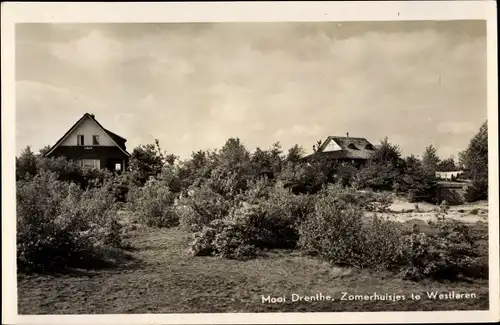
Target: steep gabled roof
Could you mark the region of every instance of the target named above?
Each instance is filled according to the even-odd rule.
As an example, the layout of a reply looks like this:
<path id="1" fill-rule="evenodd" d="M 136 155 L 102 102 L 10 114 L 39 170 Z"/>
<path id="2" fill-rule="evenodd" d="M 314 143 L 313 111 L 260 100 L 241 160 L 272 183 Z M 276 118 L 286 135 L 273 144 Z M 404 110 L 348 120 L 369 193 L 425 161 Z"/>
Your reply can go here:
<path id="1" fill-rule="evenodd" d="M 333 136 L 329 136 L 319 148 L 317 152 L 322 152 L 327 153 L 333 157 L 331 158 L 342 159 L 369 159 L 373 153 L 375 148 L 366 138 L 348 137 Z M 333 141 L 338 144 L 341 150 L 329 152 L 324 152 L 324 150 L 331 141 Z"/>
<path id="2" fill-rule="evenodd" d="M 90 119 L 102 129 L 111 139 L 118 148 L 124 153 L 128 156 L 131 154 L 126 151 L 125 142 L 128 141 L 124 138 L 104 128 L 95 118 L 94 114 L 85 113 L 62 137 L 57 141 L 55 145 L 50 148 L 43 156 L 47 156 L 51 154 L 70 134 L 86 119 Z"/>

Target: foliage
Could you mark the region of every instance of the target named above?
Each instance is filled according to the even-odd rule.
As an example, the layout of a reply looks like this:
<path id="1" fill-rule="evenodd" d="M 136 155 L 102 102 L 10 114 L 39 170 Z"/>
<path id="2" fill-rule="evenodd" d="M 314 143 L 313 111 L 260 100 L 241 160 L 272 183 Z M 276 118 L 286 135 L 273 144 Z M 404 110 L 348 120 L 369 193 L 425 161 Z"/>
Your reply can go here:
<path id="1" fill-rule="evenodd" d="M 297 227 L 313 209 L 313 202 L 310 196 L 302 195 L 295 195 L 288 190 L 280 186 L 272 188 L 261 186 L 266 183 L 264 181 L 255 183 L 255 191 L 250 190 L 248 194 L 240 197 L 240 204 L 224 218 L 212 220 L 196 233 L 195 238 L 191 245 L 191 253 L 195 255 L 210 255 L 241 259 L 255 256 L 256 249 L 285 248 L 295 248 L 299 239 Z M 255 195 L 256 192 L 263 195 Z"/>
<path id="2" fill-rule="evenodd" d="M 453 280 L 461 276 L 476 278 L 484 278 L 488 276 L 488 261 L 478 254 L 478 248 L 477 244 L 478 236 L 473 233 L 470 227 L 464 224 L 446 221 L 442 217 L 436 222 L 430 221 L 429 225 L 435 229 L 435 234 L 427 234 L 420 232 L 419 227 L 416 225 L 410 234 L 404 236 L 402 242 L 398 256 L 403 278 L 415 280 L 419 280 L 430 277 L 440 279 L 448 279 Z"/>
<path id="3" fill-rule="evenodd" d="M 175 194 L 170 191 L 163 181 L 154 179 L 150 179 L 144 186 L 138 190 L 136 199 L 134 203 L 134 211 L 138 218 L 138 221 L 153 227 L 170 227 L 178 225 L 179 219 L 174 206 L 175 198 Z"/>
<path id="4" fill-rule="evenodd" d="M 455 171 L 459 170 L 459 168 L 456 163 L 453 157 L 451 157 L 440 161 L 437 167 L 437 171 L 444 172 Z"/>
<path id="5" fill-rule="evenodd" d="M 440 159 L 437 154 L 437 150 L 432 144 L 426 147 L 422 157 L 422 162 L 425 167 L 426 168 L 434 171 L 437 170 L 440 163 Z"/>
<path id="6" fill-rule="evenodd" d="M 209 179 L 213 169 L 215 168 L 218 162 L 218 153 L 215 151 L 196 151 L 198 152 L 193 152 L 190 158 L 180 162 L 177 172 L 183 194 L 186 194 L 187 189 L 193 186 L 199 186 Z"/>
<path id="7" fill-rule="evenodd" d="M 294 163 L 288 162 L 278 177 L 279 181 L 287 188 L 291 189 L 293 193 L 308 193 L 312 194 L 318 191 L 327 183 L 328 177 L 322 167 L 319 163 Z"/>
<path id="8" fill-rule="evenodd" d="M 414 202 L 421 198 L 428 200 L 433 200 L 437 184 L 434 170 L 430 168 L 414 156 L 410 156 L 405 159 L 402 172 L 393 185 L 394 189 L 399 192 L 408 193 L 408 198 L 410 202 Z"/>
<path id="9" fill-rule="evenodd" d="M 404 165 L 404 161 L 401 157 L 400 149 L 397 145 L 391 144 L 387 138 L 384 138 L 376 148 L 371 158 L 366 165 L 353 177 L 352 184 L 358 188 L 367 188 L 379 191 L 388 191 L 393 190 L 394 186 L 399 178 Z"/>
<path id="10" fill-rule="evenodd" d="M 169 155 L 162 151 L 158 139 L 155 139 L 155 143 L 151 144 L 141 145 L 137 147 L 132 151 L 128 169 L 133 173 L 136 184 L 143 186 L 150 177 L 156 177 L 162 170 L 166 164 L 173 165 L 176 159 L 175 155 Z"/>
<path id="11" fill-rule="evenodd" d="M 250 234 L 252 245 L 261 248 L 295 248 L 299 238 L 299 236 L 297 228 L 301 223 L 314 208 L 313 202 L 313 197 L 309 195 L 295 195 L 289 190 L 283 187 L 278 184 L 269 191 L 267 196 L 255 201 L 251 204 L 245 202 L 237 209 L 233 212 L 231 217 L 239 222 L 244 224 L 244 227 Z"/>
<path id="12" fill-rule="evenodd" d="M 211 221 L 224 218 L 228 216 L 230 211 L 233 206 L 233 202 L 227 199 L 222 195 L 216 192 L 207 185 L 203 185 L 196 187 L 191 187 L 189 190 L 189 196 L 181 197 L 178 203 L 177 208 L 179 212 L 180 224 L 185 229 L 197 231 L 210 224 Z"/>
<path id="13" fill-rule="evenodd" d="M 38 170 L 37 160 L 37 156 L 33 152 L 30 146 L 27 146 L 21 153 L 20 157 L 16 157 L 16 180 L 18 180 L 32 177 L 37 174 Z"/>
<path id="14" fill-rule="evenodd" d="M 400 167 L 402 163 L 401 152 L 400 148 L 396 145 L 389 142 L 388 138 L 386 136 L 381 142 L 375 149 L 376 149 L 372 157 L 371 158 L 371 162 L 377 165 L 389 166 L 393 169 L 396 169 Z"/>
<path id="15" fill-rule="evenodd" d="M 346 191 L 340 186 L 330 186 L 321 193 L 316 201 L 314 212 L 300 225 L 300 244 L 304 250 L 332 263 L 360 268 L 371 267 L 389 267 L 393 261 L 398 245 L 397 239 L 399 235 L 400 228 L 394 223 L 375 217 L 369 222 L 365 222 L 362 206 L 362 198 L 353 196 L 354 190 Z"/>
<path id="16" fill-rule="evenodd" d="M 300 146 L 296 144 L 288 150 L 287 157 L 286 155 L 285 161 L 294 163 L 298 163 L 304 156 L 305 152 L 303 148 Z"/>
<path id="17" fill-rule="evenodd" d="M 472 181 L 474 188 L 468 196 L 470 201 L 485 199 L 488 197 L 488 129 L 487 122 L 484 122 L 479 131 L 471 140 L 467 149 L 459 154 L 459 160 L 461 165 L 465 168 L 466 174 Z"/>
<path id="18" fill-rule="evenodd" d="M 213 220 L 199 232 L 195 234 L 194 240 L 189 247 L 189 251 L 192 256 L 213 256 L 232 259 L 246 259 L 254 256 L 256 252 L 256 248 L 250 244 L 246 235 L 242 224 L 238 224 L 236 221 L 225 219 Z"/>
<path id="19" fill-rule="evenodd" d="M 353 182 L 356 187 L 362 189 L 367 188 L 379 191 L 389 191 L 393 189 L 396 180 L 399 176 L 399 172 L 389 163 L 381 164 L 373 162 L 369 162 L 365 167 L 361 169 L 359 173 L 354 176 L 354 180 Z"/>
<path id="20" fill-rule="evenodd" d="M 270 179 L 276 178 L 280 172 L 282 168 L 282 158 L 281 156 L 282 152 L 280 142 L 274 144 L 270 150 L 262 150 L 259 148 L 257 148 L 251 157 L 251 163 L 252 165 L 254 178 L 259 178 L 264 176 Z"/>
<path id="21" fill-rule="evenodd" d="M 442 205 L 437 222 L 428 222 L 433 232 L 421 233 L 416 223 L 409 233 L 400 224 L 375 216 L 363 216 L 363 199 L 340 187 L 331 186 L 318 196 L 314 211 L 300 226 L 300 244 L 304 250 L 332 263 L 360 268 L 386 269 L 400 273 L 404 279 L 420 280 L 426 278 L 455 279 L 461 276 L 470 277 L 486 277 L 488 273 L 488 264 L 484 256 L 480 255 L 477 243 L 485 234 L 475 234 L 468 225 L 460 223 L 454 223 L 444 220 L 448 207 L 446 203 Z"/>
<path id="22" fill-rule="evenodd" d="M 43 171 L 30 179 L 17 181 L 17 258 L 19 269 L 28 270 L 48 271 L 56 268 L 88 266 L 91 261 L 98 260 L 105 249 L 121 245 L 121 230 L 116 217 L 116 207 L 114 195 L 108 184 L 90 189 L 83 190 L 75 184 L 60 181 L 55 173 Z"/>
<path id="23" fill-rule="evenodd" d="M 321 139 L 317 141 L 315 145 L 313 145 L 313 152 L 316 152 L 314 153 L 318 152 L 324 143 L 322 139 Z"/>

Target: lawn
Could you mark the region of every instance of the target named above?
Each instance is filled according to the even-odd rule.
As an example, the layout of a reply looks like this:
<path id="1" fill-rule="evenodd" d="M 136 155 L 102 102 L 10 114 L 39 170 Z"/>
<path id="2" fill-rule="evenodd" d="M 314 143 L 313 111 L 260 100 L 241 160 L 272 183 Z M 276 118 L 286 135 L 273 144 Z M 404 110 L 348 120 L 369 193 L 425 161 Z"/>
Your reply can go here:
<path id="1" fill-rule="evenodd" d="M 405 281 L 392 274 L 372 273 L 368 271 L 333 267 L 316 259 L 301 255 L 296 251 L 271 250 L 254 260 L 238 261 L 204 257 L 189 257 L 185 254 L 191 235 L 176 228 L 168 229 L 140 228 L 132 232 L 131 243 L 132 249 L 127 253 L 129 257 L 120 268 L 95 271 L 84 271 L 60 275 L 18 275 L 18 302 L 19 314 L 101 314 L 124 313 L 204 313 L 227 312 L 318 312 L 341 311 L 415 311 L 438 310 L 488 310 L 488 280 L 476 280 L 467 282 Z M 379 295 L 404 295 L 405 299 L 397 301 L 353 300 L 340 300 L 343 291 L 351 295 L 370 295 L 375 292 Z M 477 298 L 456 300 L 448 299 L 429 299 L 426 293 L 435 291 L 468 293 L 475 294 Z M 292 293 L 311 296 L 319 293 L 332 296 L 336 301 L 313 301 L 291 302 Z M 283 303 L 262 303 L 262 296 L 280 297 L 286 295 L 288 300 Z M 421 295 L 421 300 L 411 300 L 411 293 Z"/>

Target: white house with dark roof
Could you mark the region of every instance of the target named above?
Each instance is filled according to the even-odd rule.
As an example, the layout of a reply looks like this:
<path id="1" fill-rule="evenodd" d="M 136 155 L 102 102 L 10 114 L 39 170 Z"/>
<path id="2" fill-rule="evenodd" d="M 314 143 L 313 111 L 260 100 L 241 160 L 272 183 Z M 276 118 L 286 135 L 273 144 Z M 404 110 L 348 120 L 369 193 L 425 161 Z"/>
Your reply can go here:
<path id="1" fill-rule="evenodd" d="M 360 166 L 370 159 L 375 151 L 375 147 L 365 138 L 355 137 L 351 137 L 348 135 L 343 137 L 339 136 L 330 136 L 317 148 L 316 152 L 304 158 L 307 159 L 314 156 L 320 155 L 328 157 L 330 159 L 345 162 L 353 163 Z"/>
<path id="2" fill-rule="evenodd" d="M 64 157 L 71 160 L 80 162 L 83 166 L 89 166 L 100 169 L 106 168 L 111 170 L 120 171 L 125 169 L 130 155 L 127 151 L 125 145 L 126 139 L 106 129 L 98 122 L 93 114 L 86 113 L 73 125 L 67 131 L 44 155 L 46 157 Z"/>

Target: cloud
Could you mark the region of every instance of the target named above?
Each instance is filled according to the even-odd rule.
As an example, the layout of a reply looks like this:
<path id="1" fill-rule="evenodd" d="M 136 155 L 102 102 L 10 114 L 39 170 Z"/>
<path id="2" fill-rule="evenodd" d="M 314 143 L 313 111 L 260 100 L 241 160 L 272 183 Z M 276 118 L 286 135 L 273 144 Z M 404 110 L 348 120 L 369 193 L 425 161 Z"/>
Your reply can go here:
<path id="1" fill-rule="evenodd" d="M 486 116 L 486 42 L 483 34 L 466 32 L 475 29 L 477 24 L 470 22 L 451 22 L 439 24 L 409 22 L 405 23 L 347 23 L 343 25 L 322 23 L 216 24 L 99 25 L 65 26 L 52 25 L 50 33 L 29 33 L 26 27 L 19 35 L 16 67 L 18 80 L 24 90 L 18 93 L 18 128 L 34 127 L 43 137 L 33 138 L 28 131 L 18 137 L 19 145 L 55 138 L 87 110 L 92 110 L 105 126 L 129 139 L 128 146 L 132 147 L 162 133 L 166 149 L 180 155 L 186 155 L 195 150 L 221 146 L 228 137 L 239 136 L 250 148 L 267 147 L 279 140 L 286 148 L 298 143 L 309 149 L 319 138 L 336 135 L 362 136 L 375 143 L 387 135 L 395 139 L 405 153 L 420 153 L 430 142 L 443 147 L 458 148 L 466 146 L 471 132 L 480 126 Z M 58 132 L 46 131 L 36 120 L 55 116 L 60 110 L 62 117 L 55 120 Z M 28 82 L 37 83 L 29 89 Z"/>
<path id="2" fill-rule="evenodd" d="M 437 129 L 439 133 L 455 135 L 460 134 L 469 134 L 474 132 L 477 131 L 477 127 L 472 123 L 468 122 L 446 121 L 439 124 L 438 123 Z"/>
<path id="3" fill-rule="evenodd" d="M 123 44 L 113 39 L 106 37 L 98 30 L 92 30 L 89 34 L 85 36 L 70 42 L 55 43 L 50 50 L 51 54 L 62 60 L 69 60 L 86 66 L 90 66 L 113 63 L 122 60 L 128 56 L 128 52 Z"/>

